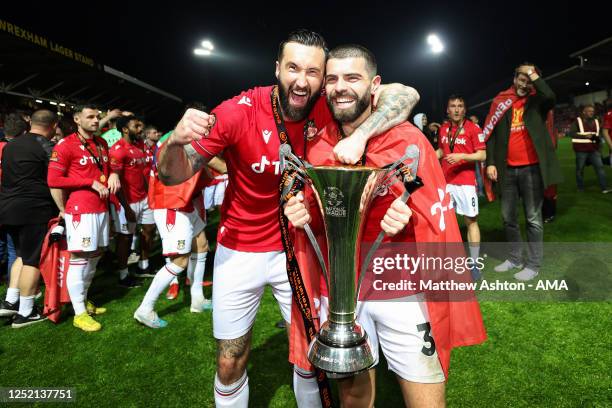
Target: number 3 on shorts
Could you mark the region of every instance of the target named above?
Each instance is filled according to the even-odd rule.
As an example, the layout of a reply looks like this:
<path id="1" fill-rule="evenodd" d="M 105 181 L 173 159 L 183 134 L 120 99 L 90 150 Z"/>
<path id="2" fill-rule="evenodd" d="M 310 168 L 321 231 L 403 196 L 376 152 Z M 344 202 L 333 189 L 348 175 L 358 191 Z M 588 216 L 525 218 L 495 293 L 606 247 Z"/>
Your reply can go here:
<path id="1" fill-rule="evenodd" d="M 424 341 L 429 343 L 430 345 L 429 347 L 423 346 L 421 351 L 424 355 L 428 356 L 432 356 L 435 352 L 435 343 L 433 338 L 430 334 L 431 330 L 430 322 L 428 322 L 417 325 L 417 331 L 421 332 L 424 331 L 425 333 L 423 337 Z"/>

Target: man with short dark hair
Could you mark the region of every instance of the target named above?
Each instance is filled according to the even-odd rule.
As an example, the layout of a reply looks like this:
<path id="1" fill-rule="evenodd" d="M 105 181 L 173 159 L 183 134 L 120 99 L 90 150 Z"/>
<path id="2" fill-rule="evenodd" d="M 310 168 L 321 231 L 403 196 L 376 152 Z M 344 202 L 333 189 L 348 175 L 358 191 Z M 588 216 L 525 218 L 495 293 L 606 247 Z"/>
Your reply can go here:
<path id="1" fill-rule="evenodd" d="M 509 257 L 501 264 L 495 267 L 496 272 L 505 272 L 517 268 L 519 272 L 514 274 L 515 278 L 522 281 L 532 280 L 537 276 L 542 260 L 543 249 L 542 245 L 543 234 L 542 206 L 545 188 L 562 181 L 559 163 L 554 150 L 551 137 L 546 126 L 546 117 L 555 104 L 555 94 L 540 75 L 540 70 L 531 63 L 522 63 L 515 71 L 512 86 L 495 97 L 483 126 L 487 147 L 486 159 L 488 179 L 497 182 L 501 197 L 502 214 L 507 241 L 510 246 Z M 522 259 L 522 240 L 518 220 L 518 210 L 522 199 L 527 224 L 528 256 L 525 265 Z"/>
<path id="2" fill-rule="evenodd" d="M 600 151 L 600 125 L 599 121 L 595 116 L 595 107 L 591 104 L 587 104 L 582 109 L 581 115 L 576 118 L 569 131 L 569 135 L 572 139 L 572 143 L 573 149 L 576 155 L 576 182 L 578 191 L 584 191 L 584 170 L 588 160 L 595 170 L 602 193 L 606 194 L 612 191 L 607 189 L 607 185 L 605 172 Z"/>
<path id="3" fill-rule="evenodd" d="M 155 223 L 152 210 L 148 206 L 145 174 L 146 160 L 145 154 L 136 144 L 142 131 L 143 124 L 139 119 L 133 116 L 122 116 L 117 119 L 116 127 L 123 137 L 109 149 L 111 172 L 118 174 L 121 184 L 121 190 L 116 194 L 121 206 L 111 205 L 110 209 L 114 225 L 114 229 L 118 233 L 116 250 L 119 270 L 119 285 L 130 288 L 137 287 L 141 285 L 128 271 L 128 258 L 133 237 L 136 231 L 137 224 L 142 224 L 142 233 L 144 238 L 141 242 L 143 255 L 140 260 L 143 267 L 138 271 L 138 275 L 151 277 L 155 275 L 149 273 L 148 254 L 155 229 Z"/>
<path id="4" fill-rule="evenodd" d="M 458 95 L 450 95 L 447 102 L 447 113 L 449 121 L 444 123 L 440 129 L 439 147 L 437 151 L 437 155 L 441 162 L 447 184 L 447 190 L 451 195 L 455 212 L 459 215 L 463 215 L 467 230 L 467 239 L 469 243 L 470 258 L 475 259 L 479 258 L 480 236 L 480 231 L 477 220 L 479 211 L 478 198 L 476 190 L 476 171 L 474 165 L 484 161 L 486 157 L 486 147 L 481 129 L 471 121 L 466 119 L 466 108 L 464 98 Z M 475 265 L 472 270 L 472 277 L 476 280 L 480 278 L 480 272 Z"/>
<path id="5" fill-rule="evenodd" d="M 107 143 L 102 138 L 95 136 L 99 123 L 98 110 L 96 106 L 85 105 L 76 107 L 73 117 L 78 131 L 60 140 L 53 150 L 50 160 L 47 180 L 54 199 L 65 219 L 67 243 L 67 248 L 70 254 L 66 283 L 75 314 L 72 325 L 84 331 L 98 331 L 103 326 L 90 315 L 98 315 L 104 313 L 107 309 L 97 307 L 86 298 L 99 261 L 109 242 L 109 219 L 108 215 L 109 195 L 117 192 L 120 186 L 119 178 L 116 173 L 110 174 Z"/>
<path id="6" fill-rule="evenodd" d="M 4 121 L 4 141 L 10 141 L 28 131 L 29 125 L 22 117 L 19 113 L 9 113 L 6 117 Z"/>
<path id="7" fill-rule="evenodd" d="M 210 115 L 193 109 L 187 111 L 166 143 L 159 150 L 159 177 L 165 184 L 178 184 L 190 178 L 215 155 L 223 151 L 228 165 L 229 184 L 222 210 L 215 264 L 215 289 L 213 293 L 213 329 L 218 349 L 215 382 L 215 401 L 218 406 L 248 406 L 248 377 L 246 371 L 250 350 L 252 328 L 265 286 L 270 285 L 281 308 L 282 314 L 289 328 L 292 293 L 286 270 L 286 258 L 281 240 L 278 213 L 280 175 L 279 148 L 282 143 L 292 145 L 296 154 L 303 155 L 305 143 L 332 119 L 321 93 L 325 67 L 326 43 L 320 35 L 308 30 L 297 30 L 280 44 L 275 72 L 278 81 L 276 86 L 256 87 L 222 103 Z M 354 163 L 362 156 L 367 140 L 375 134 L 406 120 L 418 97 L 416 90 L 400 85 L 387 85 L 384 92 L 380 92 L 378 108 L 351 136 L 337 145 L 335 152 L 344 163 Z M 313 373 L 295 373 L 294 388 L 298 406 L 311 406 L 312 397 L 318 400 L 317 380 Z"/>
<path id="8" fill-rule="evenodd" d="M 478 306 L 475 302 L 466 301 L 456 302 L 452 305 L 429 301 L 421 290 L 399 294 L 389 291 L 368 296 L 367 290 L 361 290 L 356 310 L 356 320 L 368 335 L 375 364 L 379 361 L 379 345 L 387 361 L 388 368 L 396 374 L 406 406 L 444 407 L 445 376 L 448 372 L 450 348 L 479 343 L 486 338 Z M 438 202 L 450 202 L 450 196 L 445 191 L 445 181 L 434 151 L 423 134 L 406 121 L 370 140 L 360 165 L 379 168 L 400 158 L 409 146 L 417 146 L 419 151 L 418 167 L 413 175 L 422 178 L 422 187 L 414 191 L 407 203 L 399 197 L 406 191 L 400 182 L 375 195 L 368 209 L 360 247 L 374 241 L 381 230 L 386 234 L 385 241 L 400 244 L 413 242 L 441 243 L 445 247 L 462 242 L 458 226 L 452 210 L 441 213 L 439 220 L 432 210 Z M 328 104 L 335 120 L 322 129 L 307 145 L 306 161 L 315 166 L 336 166 L 341 164 L 332 155 L 333 148 L 340 140 L 351 135 L 360 124 L 372 115 L 372 95 L 382 79 L 377 75 L 375 58 L 370 51 L 359 45 L 344 45 L 331 51 L 326 66 L 325 89 Z M 323 225 L 311 189 L 306 189 L 287 201 L 284 211 L 286 218 L 296 229 L 294 257 L 298 260 L 300 273 L 309 276 L 309 281 L 314 282 L 308 289 L 305 298 L 314 303 L 320 298 L 320 323 L 326 320 L 328 299 L 325 293 L 326 285 L 319 286 L 321 272 L 316 262 L 312 265 L 303 255 L 311 249 L 303 230 L 304 224 L 313 220 L 312 225 Z M 370 369 L 339 380 L 341 406 L 372 407 L 375 399 L 374 370 Z M 310 365 L 306 357 L 308 345 L 306 336 L 296 332 L 298 322 L 292 325 L 290 360 L 299 366 Z M 472 329 L 450 340 L 447 335 L 461 324 Z"/>
<path id="9" fill-rule="evenodd" d="M 31 131 L 20 136 L 4 148 L 2 164 L 2 180 L 0 192 L 0 224 L 5 226 L 15 245 L 18 258 L 15 262 L 17 266 L 12 272 L 17 275 L 11 277 L 11 283 L 19 282 L 17 287 L 9 285 L 6 300 L 1 304 L 2 315 L 7 316 L 10 311 L 14 316 L 12 327 L 17 328 L 37 323 L 46 319 L 34 305 L 34 301 L 40 275 L 39 265 L 42 246 L 47 230 L 48 221 L 57 214 L 58 210 L 51 197 L 47 183 L 47 169 L 52 148 L 49 139 L 54 135 L 57 124 L 57 116 L 49 110 L 38 110 L 31 115 Z"/>

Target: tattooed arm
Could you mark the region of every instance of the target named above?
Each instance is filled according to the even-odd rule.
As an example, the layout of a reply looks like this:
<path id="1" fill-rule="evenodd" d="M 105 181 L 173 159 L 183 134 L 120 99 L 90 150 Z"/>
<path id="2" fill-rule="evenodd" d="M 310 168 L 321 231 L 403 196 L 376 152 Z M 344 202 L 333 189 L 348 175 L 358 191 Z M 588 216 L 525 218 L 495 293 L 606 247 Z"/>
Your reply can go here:
<path id="1" fill-rule="evenodd" d="M 344 163 L 353 164 L 357 162 L 363 154 L 368 140 L 372 137 L 382 133 L 407 120 L 412 110 L 420 98 L 418 93 L 414 88 L 395 83 L 380 86 L 377 107 L 367 119 L 355 130 L 351 136 L 339 142 L 334 149 L 334 153 L 338 160 Z"/>
<path id="2" fill-rule="evenodd" d="M 207 160 L 202 156 L 189 144 L 185 145 L 171 144 L 169 139 L 168 143 L 164 144 L 160 150 L 158 165 L 158 175 L 163 184 L 171 186 L 179 184 L 189 179 L 207 163 Z"/>
<path id="3" fill-rule="evenodd" d="M 203 136 L 207 135 L 212 124 L 209 120 L 210 116 L 203 112 L 193 109 L 188 109 L 185 114 L 172 133 L 167 142 L 163 144 L 160 150 L 158 164 L 158 170 L 159 178 L 165 185 L 174 185 L 182 183 L 190 178 L 207 163 L 207 159 L 201 155 L 191 146 L 191 142 L 195 140 L 200 140 Z"/>

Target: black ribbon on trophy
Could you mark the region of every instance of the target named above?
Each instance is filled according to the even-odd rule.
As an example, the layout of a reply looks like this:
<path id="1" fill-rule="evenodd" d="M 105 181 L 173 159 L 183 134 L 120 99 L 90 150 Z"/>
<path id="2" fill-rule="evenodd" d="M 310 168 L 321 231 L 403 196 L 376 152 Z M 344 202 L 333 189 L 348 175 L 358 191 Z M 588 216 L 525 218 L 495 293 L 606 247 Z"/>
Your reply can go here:
<path id="1" fill-rule="evenodd" d="M 281 239 L 286 256 L 286 263 L 288 279 L 305 327 L 307 339 L 310 343 L 316 336 L 316 331 L 309 299 L 294 252 L 289 230 L 289 223 L 283 212 L 284 202 L 303 188 L 303 184 L 296 179 L 296 171 L 289 168 L 283 168 L 281 163 L 282 174 L 280 187 L 281 199 L 281 204 L 279 208 L 279 215 Z M 276 85 L 271 92 L 271 101 L 273 114 L 280 142 L 281 150 L 284 148 L 291 152 L 290 140 L 282 117 L 279 112 L 280 107 L 278 91 Z M 325 372 L 315 367 L 317 383 L 323 408 L 329 408 L 333 407 L 331 388 Z M 304 144 L 306 144 L 307 130 L 305 126 L 304 133 Z"/>

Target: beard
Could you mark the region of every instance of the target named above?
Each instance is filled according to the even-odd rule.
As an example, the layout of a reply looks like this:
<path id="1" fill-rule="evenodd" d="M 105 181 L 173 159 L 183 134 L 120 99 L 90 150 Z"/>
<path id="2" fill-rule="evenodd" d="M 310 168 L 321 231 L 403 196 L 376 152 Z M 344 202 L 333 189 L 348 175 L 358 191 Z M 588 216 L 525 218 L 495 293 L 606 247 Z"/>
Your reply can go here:
<path id="1" fill-rule="evenodd" d="M 286 119 L 290 121 L 303 121 L 312 109 L 318 98 L 318 93 L 314 95 L 310 94 L 311 91 L 309 87 L 308 91 L 310 95 L 308 98 L 307 103 L 302 107 L 293 107 L 289 101 L 289 93 L 295 89 L 295 84 L 286 89 L 280 81 L 276 81 L 279 89 L 279 95 L 282 111 Z"/>
<path id="2" fill-rule="evenodd" d="M 370 87 L 368 90 L 360 97 L 355 93 L 347 92 L 340 95 L 334 93 L 327 96 L 327 100 L 328 106 L 334 118 L 341 123 L 350 123 L 356 120 L 370 107 L 371 99 Z M 344 95 L 352 96 L 356 101 L 355 105 L 350 109 L 338 109 L 333 103 L 333 99 Z"/>

